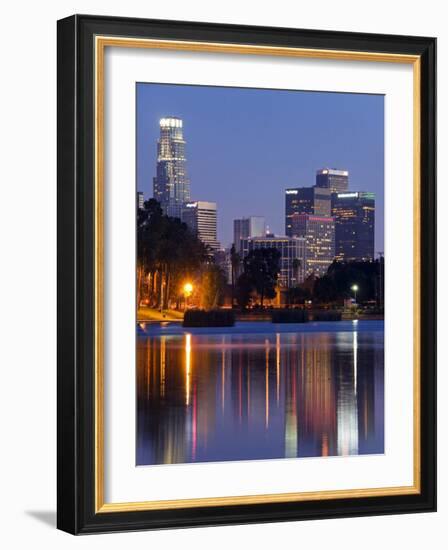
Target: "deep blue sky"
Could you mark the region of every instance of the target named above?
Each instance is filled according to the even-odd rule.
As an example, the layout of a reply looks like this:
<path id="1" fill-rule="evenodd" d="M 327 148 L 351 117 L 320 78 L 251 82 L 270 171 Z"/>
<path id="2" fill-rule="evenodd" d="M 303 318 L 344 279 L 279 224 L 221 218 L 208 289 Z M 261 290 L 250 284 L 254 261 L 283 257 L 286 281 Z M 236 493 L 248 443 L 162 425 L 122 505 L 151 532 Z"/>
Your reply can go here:
<path id="1" fill-rule="evenodd" d="M 350 173 L 349 185 L 351 190 L 376 192 L 376 221 L 375 252 L 384 250 L 384 96 L 377 95 L 292 91 L 139 83 L 137 87 L 137 187 L 148 198 L 152 196 L 152 179 L 155 174 L 156 160 L 156 144 L 159 134 L 159 119 L 168 116 L 182 117 L 192 199 L 216 201 L 218 205 L 218 239 L 226 246 L 233 240 L 233 219 L 244 216 L 263 215 L 271 231 L 280 235 L 284 235 L 284 188 L 314 185 L 316 169 L 324 167 L 347 169 Z"/>

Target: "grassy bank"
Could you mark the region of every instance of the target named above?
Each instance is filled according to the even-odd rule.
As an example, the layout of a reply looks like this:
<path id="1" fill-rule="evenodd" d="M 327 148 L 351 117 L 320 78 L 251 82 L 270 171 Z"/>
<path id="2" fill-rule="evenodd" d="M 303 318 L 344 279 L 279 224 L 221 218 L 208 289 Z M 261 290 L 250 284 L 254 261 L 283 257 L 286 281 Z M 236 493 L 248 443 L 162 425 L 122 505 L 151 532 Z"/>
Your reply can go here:
<path id="1" fill-rule="evenodd" d="M 137 321 L 179 321 L 183 320 L 183 312 L 178 311 L 174 310 L 164 310 L 160 311 L 157 309 L 147 308 L 143 307 L 138 309 L 137 316 Z"/>

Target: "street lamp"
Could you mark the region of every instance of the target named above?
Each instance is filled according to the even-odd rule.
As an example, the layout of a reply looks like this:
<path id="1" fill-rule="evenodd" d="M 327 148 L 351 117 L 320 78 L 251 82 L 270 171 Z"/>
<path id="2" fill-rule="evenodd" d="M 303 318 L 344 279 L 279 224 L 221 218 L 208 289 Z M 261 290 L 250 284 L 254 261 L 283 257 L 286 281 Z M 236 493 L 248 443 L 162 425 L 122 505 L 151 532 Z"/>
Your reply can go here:
<path id="1" fill-rule="evenodd" d="M 193 286 L 190 282 L 186 282 L 183 287 L 183 291 L 185 299 L 185 311 L 187 308 L 187 302 L 189 295 L 190 297 L 193 291 Z"/>
<path id="2" fill-rule="evenodd" d="M 350 288 L 353 290 L 354 294 L 355 304 L 357 303 L 357 292 L 359 288 L 357 284 L 355 284 Z"/>

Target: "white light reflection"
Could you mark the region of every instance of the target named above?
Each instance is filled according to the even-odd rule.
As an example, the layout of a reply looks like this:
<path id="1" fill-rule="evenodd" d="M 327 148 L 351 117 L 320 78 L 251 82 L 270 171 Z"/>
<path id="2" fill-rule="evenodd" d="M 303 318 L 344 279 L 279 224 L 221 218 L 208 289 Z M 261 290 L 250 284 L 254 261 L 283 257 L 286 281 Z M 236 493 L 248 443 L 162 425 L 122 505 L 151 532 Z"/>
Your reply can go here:
<path id="1" fill-rule="evenodd" d="M 353 377 L 352 381 L 341 373 L 341 379 L 338 396 L 337 412 L 338 434 L 338 455 L 346 456 L 358 454 L 359 441 L 358 426 L 357 382 L 358 350 L 358 334 L 356 329 L 353 333 Z"/>

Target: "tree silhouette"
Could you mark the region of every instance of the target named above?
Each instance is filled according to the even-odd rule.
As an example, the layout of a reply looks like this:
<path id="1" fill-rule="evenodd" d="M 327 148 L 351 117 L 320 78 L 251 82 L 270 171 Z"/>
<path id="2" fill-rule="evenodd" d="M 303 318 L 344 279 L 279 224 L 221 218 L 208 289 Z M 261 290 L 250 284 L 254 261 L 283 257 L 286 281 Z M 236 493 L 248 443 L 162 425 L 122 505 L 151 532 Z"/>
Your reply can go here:
<path id="1" fill-rule="evenodd" d="M 244 260 L 243 264 L 244 272 L 237 281 L 240 287 L 240 292 L 244 291 L 243 294 L 250 295 L 249 289 L 255 290 L 260 297 L 260 303 L 263 308 L 265 298 L 271 299 L 276 296 L 276 288 L 278 276 L 280 269 L 280 263 L 281 253 L 275 248 L 261 248 L 250 251 Z"/>
<path id="2" fill-rule="evenodd" d="M 140 304 L 145 279 L 149 281 L 148 294 L 151 306 L 163 309 L 168 309 L 170 297 L 176 294 L 176 283 L 200 270 L 202 265 L 210 261 L 208 249 L 190 230 L 187 225 L 183 223 L 177 218 L 172 218 L 164 215 L 158 202 L 153 198 L 145 202 L 144 209 L 138 210 L 137 225 L 137 304 Z"/>

